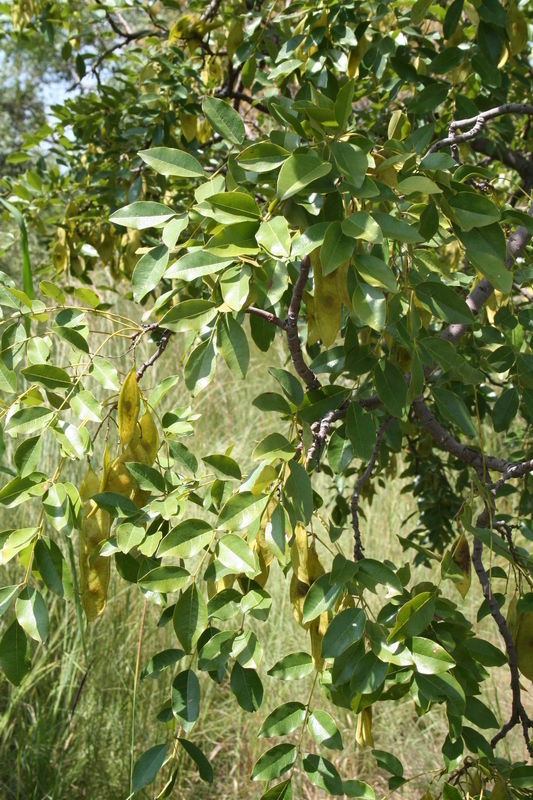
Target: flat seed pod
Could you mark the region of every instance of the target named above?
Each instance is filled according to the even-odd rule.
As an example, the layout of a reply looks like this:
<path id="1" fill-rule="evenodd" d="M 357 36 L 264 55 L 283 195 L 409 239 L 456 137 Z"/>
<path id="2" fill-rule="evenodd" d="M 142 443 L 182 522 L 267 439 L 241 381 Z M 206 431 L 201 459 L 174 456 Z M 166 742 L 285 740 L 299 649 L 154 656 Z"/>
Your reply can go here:
<path id="1" fill-rule="evenodd" d="M 454 542 L 451 549 L 453 562 L 460 569 L 464 576 L 463 579 L 455 584 L 456 588 L 464 600 L 471 586 L 471 563 L 470 552 L 468 542 L 464 534 L 461 534 Z"/>
<path id="2" fill-rule="evenodd" d="M 119 396 L 117 414 L 120 440 L 122 447 L 126 447 L 130 442 L 135 434 L 140 411 L 140 394 L 137 383 L 135 370 L 133 369 L 126 377 Z"/>
<path id="3" fill-rule="evenodd" d="M 154 464 L 159 447 L 159 440 L 158 431 L 151 413 L 147 410 L 139 420 L 140 432 L 140 438 L 139 443 L 147 455 L 150 467 Z"/>
<path id="4" fill-rule="evenodd" d="M 111 522 L 110 514 L 97 506 L 91 498 L 100 491 L 101 480 L 90 465 L 88 471 L 80 485 L 79 492 L 82 503 L 82 523 L 79 539 L 80 589 L 81 600 L 88 622 L 92 621 L 101 615 L 105 609 L 110 575 L 110 559 L 98 557 L 91 565 L 91 559 L 96 549 L 101 542 L 109 537 Z"/>

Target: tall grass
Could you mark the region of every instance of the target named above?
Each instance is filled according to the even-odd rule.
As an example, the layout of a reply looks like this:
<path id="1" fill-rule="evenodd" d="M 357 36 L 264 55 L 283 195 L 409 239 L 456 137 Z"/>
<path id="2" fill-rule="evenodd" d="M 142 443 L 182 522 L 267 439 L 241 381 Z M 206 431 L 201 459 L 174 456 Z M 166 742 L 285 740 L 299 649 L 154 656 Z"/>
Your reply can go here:
<path id="1" fill-rule="evenodd" d="M 138 589 L 112 577 L 108 607 L 102 619 L 85 631 L 80 631 L 74 607 L 47 593 L 52 631 L 46 644 L 35 647 L 32 673 L 19 689 L 13 687 L 0 675 L 0 798 L 7 800 L 126 800 L 129 785 L 132 697 L 143 597 Z M 265 652 L 260 670 L 266 692 L 262 708 L 253 716 L 239 709 L 230 691 L 227 676 L 219 687 L 208 676 L 201 674 L 202 712 L 191 738 L 200 745 L 214 766 L 216 788 L 200 781 L 195 767 L 183 751 L 179 752 L 179 776 L 171 796 L 183 800 L 257 800 L 265 789 L 248 781 L 254 761 L 272 742 L 255 738 L 262 719 L 283 700 L 308 697 L 310 682 L 284 683 L 265 676 L 269 667 L 287 653 L 308 647 L 307 634 L 296 625 L 290 608 L 288 581 L 275 563 L 268 586 L 274 603 L 267 623 L 254 623 Z M 246 458 L 255 443 L 266 433 L 269 419 L 250 404 L 258 393 L 273 388 L 264 355 L 255 351 L 251 361 L 248 380 L 239 384 L 221 364 L 216 379 L 194 403 L 194 410 L 201 414 L 188 445 L 198 454 L 223 452 L 232 444 L 237 458 Z M 409 697 L 402 703 L 376 703 L 373 730 L 376 747 L 396 754 L 405 764 L 407 778 L 419 775 L 392 796 L 419 799 L 442 762 L 440 751 L 447 727 L 442 706 L 419 718 Z M 402 480 L 394 479 L 379 489 L 362 525 L 368 556 L 403 560 L 395 534 L 402 533 L 402 521 L 415 509 L 410 496 L 401 494 Z M 157 712 L 169 698 L 173 672 L 169 669 L 156 680 L 141 680 L 137 693 L 135 758 L 150 746 L 170 739 L 164 723 L 156 721 Z M 328 753 L 343 777 L 368 781 L 383 795 L 388 794 L 387 777 L 378 771 L 369 750 L 361 751 L 355 744 L 355 715 L 338 709 L 333 712 L 341 731 L 345 749 Z M 142 667 L 155 652 L 177 645 L 171 625 L 156 627 L 162 609 L 149 602 L 141 653 Z M 506 670 L 498 670 L 491 687 L 491 704 L 498 718 L 507 716 L 510 697 Z M 142 382 L 155 386 L 167 375 L 178 371 L 176 353 L 171 346 Z M 326 795 L 312 786 L 297 769 L 293 797 L 318 800 Z M 186 405 L 191 400 L 180 382 L 163 402 L 164 409 Z M 10 513 L 9 526 L 29 524 L 33 509 L 25 505 Z M 473 620 L 482 596 L 475 585 L 464 603 Z M 16 565 L 2 569 L 2 583 L 19 580 Z M 503 745 L 516 755 L 524 750 L 517 734 Z M 269 355 L 272 364 L 281 365 L 284 350 L 275 348 Z M 152 799 L 162 787 L 164 779 L 139 796 Z M 312 704 L 327 707 L 327 702 L 316 687 Z M 494 642 L 497 638 L 489 619 L 480 624 Z M 340 542 L 346 554 L 350 552 L 350 534 L 346 532 Z M 413 580 L 422 580 L 429 575 L 424 567 L 414 571 Z M 307 733 L 303 747 L 313 752 L 314 746 Z M 327 496 L 328 480 L 323 479 L 322 489 Z M 79 480 L 79 474 L 68 474 L 68 480 Z M 51 465 L 55 453 L 46 454 Z"/>

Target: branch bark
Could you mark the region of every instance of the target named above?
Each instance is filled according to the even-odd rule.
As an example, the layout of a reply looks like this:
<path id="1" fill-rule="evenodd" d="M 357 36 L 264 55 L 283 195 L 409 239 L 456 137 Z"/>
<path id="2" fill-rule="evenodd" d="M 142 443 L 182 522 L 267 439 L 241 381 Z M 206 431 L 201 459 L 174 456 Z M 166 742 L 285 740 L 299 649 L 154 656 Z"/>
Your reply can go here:
<path id="1" fill-rule="evenodd" d="M 385 431 L 394 419 L 394 416 L 389 416 L 383 422 L 378 430 L 376 444 L 372 455 L 366 469 L 355 485 L 351 500 L 352 527 L 354 532 L 354 544 L 353 557 L 354 561 L 360 561 L 363 557 L 363 549 L 359 525 L 358 510 L 360 492 L 362 487 L 371 476 L 379 455 Z"/>
<path id="2" fill-rule="evenodd" d="M 307 254 L 301 261 L 299 275 L 294 287 L 292 296 L 285 325 L 288 347 L 293 365 L 297 373 L 305 383 L 307 392 L 321 387 L 321 383 L 315 374 L 307 365 L 304 360 L 297 328 L 297 324 L 304 290 L 308 279 L 311 264 L 310 258 Z"/>
<path id="3" fill-rule="evenodd" d="M 452 122 L 449 127 L 449 136 L 437 142 L 428 150 L 428 154 L 433 153 L 448 146 L 454 147 L 458 144 L 477 137 L 488 121 L 507 114 L 520 114 L 533 115 L 533 105 L 514 103 L 508 103 L 481 113 L 475 117 Z M 469 126 L 470 130 L 462 134 L 457 135 L 455 131 Z"/>

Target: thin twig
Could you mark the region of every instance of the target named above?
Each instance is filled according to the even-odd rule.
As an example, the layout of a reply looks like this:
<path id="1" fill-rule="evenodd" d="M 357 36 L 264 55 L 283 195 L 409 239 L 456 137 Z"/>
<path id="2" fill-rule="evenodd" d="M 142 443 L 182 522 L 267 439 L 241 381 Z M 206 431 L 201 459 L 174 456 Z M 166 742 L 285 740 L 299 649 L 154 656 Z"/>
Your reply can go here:
<path id="1" fill-rule="evenodd" d="M 160 357 L 164 351 L 172 334 L 172 330 L 164 329 L 158 347 L 154 354 L 146 361 L 140 367 L 136 374 L 137 381 L 139 382 L 148 368 L 154 364 Z"/>
<path id="2" fill-rule="evenodd" d="M 385 431 L 394 419 L 394 416 L 388 416 L 383 422 L 378 430 L 375 448 L 368 464 L 363 474 L 356 483 L 352 494 L 351 503 L 352 526 L 354 533 L 354 546 L 353 555 L 354 561 L 359 561 L 364 557 L 360 531 L 358 513 L 359 497 L 361 489 L 371 475 L 380 453 L 381 446 Z"/>
<path id="3" fill-rule="evenodd" d="M 252 306 L 248 306 L 245 310 L 246 313 L 256 316 L 270 323 L 275 325 L 283 330 L 286 330 L 286 322 L 278 317 L 274 314 L 268 311 Z"/>
<path id="4" fill-rule="evenodd" d="M 517 654 L 514 642 L 506 621 L 501 612 L 497 600 L 491 590 L 489 578 L 484 568 L 482 561 L 483 543 L 475 536 L 474 540 L 472 561 L 490 611 L 505 644 L 511 677 L 512 703 L 512 711 L 510 719 L 492 739 L 490 743 L 492 748 L 506 736 L 508 732 L 518 724 L 521 724 L 523 734 L 529 754 L 533 757 L 533 744 L 530 740 L 529 729 L 533 724 L 526 712 L 521 699 L 520 680 Z M 476 527 L 483 528 L 490 526 L 491 515 L 487 506 L 477 520 Z"/>

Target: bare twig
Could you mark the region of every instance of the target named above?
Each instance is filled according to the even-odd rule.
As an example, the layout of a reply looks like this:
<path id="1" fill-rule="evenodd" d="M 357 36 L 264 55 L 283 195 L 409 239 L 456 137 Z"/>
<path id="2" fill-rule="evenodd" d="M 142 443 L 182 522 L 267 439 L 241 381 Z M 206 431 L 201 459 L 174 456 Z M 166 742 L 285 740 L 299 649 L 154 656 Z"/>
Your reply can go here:
<path id="1" fill-rule="evenodd" d="M 256 316 L 270 323 L 275 325 L 283 330 L 286 330 L 286 322 L 278 317 L 272 313 L 263 309 L 257 308 L 252 306 L 248 306 L 245 310 L 246 313 Z"/>
<path id="2" fill-rule="evenodd" d="M 341 405 L 338 410 L 329 412 L 321 419 L 315 422 L 311 426 L 311 430 L 313 434 L 313 442 L 309 449 L 307 457 L 310 464 L 315 458 L 317 462 L 317 471 L 320 471 L 320 460 L 321 454 L 330 431 L 331 424 L 345 417 L 349 406 L 349 401 L 344 401 Z"/>
<path id="3" fill-rule="evenodd" d="M 222 0 L 211 0 L 201 17 L 201 21 L 209 22 L 213 21 L 217 14 Z"/>
<path id="4" fill-rule="evenodd" d="M 429 149 L 428 154 L 436 152 L 441 149 L 448 146 L 453 146 L 477 137 L 485 125 L 487 121 L 506 114 L 520 114 L 533 115 L 533 105 L 514 103 L 508 103 L 481 113 L 474 117 L 452 122 L 449 128 L 449 136 L 437 142 Z M 468 127 L 471 129 L 465 133 L 456 135 L 456 131 Z"/>
<path id="5" fill-rule="evenodd" d="M 297 373 L 303 380 L 308 391 L 320 388 L 321 384 L 314 372 L 308 367 L 304 360 L 297 328 L 297 324 L 304 290 L 307 282 L 311 264 L 309 256 L 307 255 L 301 260 L 299 276 L 294 286 L 285 327 L 288 347 L 293 365 Z"/>
<path id="6" fill-rule="evenodd" d="M 164 329 L 158 347 L 154 354 L 146 361 L 140 367 L 136 374 L 137 381 L 140 381 L 147 369 L 155 363 L 160 357 L 166 348 L 169 340 L 172 334 L 172 330 Z"/>
<path id="7" fill-rule="evenodd" d="M 506 622 L 500 610 L 497 600 L 491 590 L 490 581 L 482 563 L 483 543 L 476 536 L 474 540 L 472 561 L 490 611 L 504 642 L 507 653 L 511 678 L 512 702 L 512 710 L 510 719 L 492 739 L 490 743 L 493 748 L 504 738 L 511 729 L 520 723 L 529 754 L 533 757 L 533 742 L 530 741 L 529 730 L 533 725 L 526 712 L 521 699 L 520 681 L 517 654 L 513 639 Z M 477 520 L 476 527 L 481 528 L 486 528 L 490 526 L 491 516 L 490 510 L 487 506 Z"/>
<path id="8" fill-rule="evenodd" d="M 353 555 L 354 561 L 360 561 L 363 557 L 363 547 L 361 542 L 361 538 L 358 515 L 359 495 L 362 487 L 371 475 L 379 455 L 384 434 L 386 430 L 393 420 L 394 416 L 389 416 L 383 422 L 378 430 L 376 444 L 372 455 L 366 469 L 355 485 L 351 500 L 352 527 L 354 532 L 354 546 Z"/>

